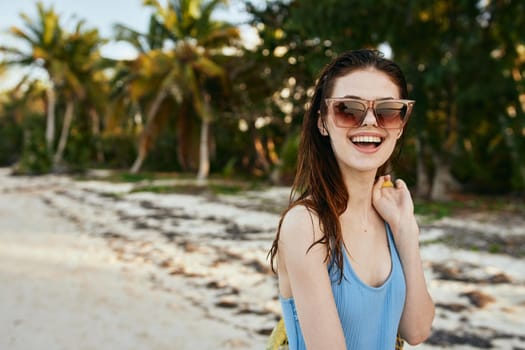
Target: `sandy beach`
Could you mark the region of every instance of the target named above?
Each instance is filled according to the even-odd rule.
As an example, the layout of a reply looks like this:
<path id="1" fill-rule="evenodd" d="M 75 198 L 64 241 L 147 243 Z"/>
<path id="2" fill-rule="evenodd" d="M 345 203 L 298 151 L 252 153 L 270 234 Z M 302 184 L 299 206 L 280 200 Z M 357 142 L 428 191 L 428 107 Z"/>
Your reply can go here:
<path id="1" fill-rule="evenodd" d="M 66 176 L 12 177 L 9 169 L 0 169 L 0 349 L 26 350 L 95 349 L 263 349 L 267 336 L 280 314 L 275 276 L 269 271 L 266 255 L 279 218 L 274 208 L 284 207 L 290 189 L 282 187 L 231 195 L 193 194 L 161 194 L 134 191 L 139 184 L 109 182 L 104 180 L 76 181 Z M 407 349 L 525 349 L 525 218 L 518 215 L 494 216 L 473 214 L 430 221 L 421 218 L 421 243 L 426 277 L 437 308 L 432 337 L 424 344 Z"/>

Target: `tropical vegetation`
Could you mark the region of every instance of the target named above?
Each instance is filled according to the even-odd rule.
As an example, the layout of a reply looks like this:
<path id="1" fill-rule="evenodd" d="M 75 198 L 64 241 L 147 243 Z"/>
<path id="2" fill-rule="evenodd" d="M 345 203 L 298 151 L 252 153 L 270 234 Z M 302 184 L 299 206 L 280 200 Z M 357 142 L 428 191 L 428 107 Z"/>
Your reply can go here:
<path id="1" fill-rule="evenodd" d="M 223 0 L 143 0 L 143 7 L 152 14 L 147 28 L 131 28 L 115 22 L 113 38 L 102 38 L 96 28 L 88 28 L 82 19 L 69 28 L 51 5 L 47 7 L 38 1 L 36 19 L 21 13 L 23 26 L 9 28 L 9 33 L 21 45 L 1 47 L 0 74 L 12 66 L 30 67 L 29 73 L 15 86 L 0 95 L 0 166 L 12 166 L 18 173 L 31 174 L 68 171 L 81 172 L 91 168 L 126 169 L 133 173 L 144 171 L 164 171 L 191 174 L 204 181 L 208 176 L 242 177 L 287 185 L 293 177 L 301 120 L 318 71 L 333 57 L 345 50 L 364 47 L 378 48 L 394 58 L 407 73 L 411 97 L 417 100 L 415 112 L 404 140 L 403 153 L 395 165 L 395 175 L 405 177 L 420 198 L 445 199 L 453 193 L 514 194 L 522 195 L 525 191 L 525 39 L 525 3 L 517 0 L 495 1 L 363 1 L 326 0 L 321 6 L 314 0 L 243 2 L 250 19 L 248 26 L 258 33 L 258 42 L 249 48 L 242 40 L 240 24 L 218 20 L 213 14 L 229 4 Z M 102 56 L 100 48 L 109 41 L 126 41 L 137 51 L 136 58 L 115 60 Z"/>

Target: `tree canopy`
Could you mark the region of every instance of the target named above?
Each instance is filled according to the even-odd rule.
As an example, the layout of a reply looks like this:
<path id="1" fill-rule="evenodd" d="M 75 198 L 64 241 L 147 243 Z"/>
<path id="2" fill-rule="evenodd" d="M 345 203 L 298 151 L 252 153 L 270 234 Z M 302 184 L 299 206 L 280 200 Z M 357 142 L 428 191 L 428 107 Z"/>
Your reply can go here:
<path id="1" fill-rule="evenodd" d="M 301 120 L 318 72 L 329 60 L 345 50 L 367 47 L 380 49 L 400 65 L 406 73 L 411 97 L 417 101 L 400 158 L 393 171 L 417 189 L 417 195 L 443 200 L 456 191 L 483 193 L 523 193 L 525 189 L 525 36 L 525 2 L 513 0 L 479 2 L 468 0 L 411 1 L 327 0 L 321 6 L 313 0 L 244 2 L 250 19 L 248 24 L 260 35 L 255 49 L 242 46 L 239 25 L 213 19 L 213 13 L 226 1 L 170 0 L 164 5 L 155 0 L 143 0 L 144 9 L 152 12 L 148 28 L 131 28 L 115 23 L 114 40 L 126 40 L 138 50 L 134 60 L 110 60 L 102 57 L 99 50 L 104 41 L 95 29 L 86 29 L 81 19 L 73 29 L 65 28 L 54 9 L 37 3 L 37 19 L 22 14 L 24 26 L 10 28 L 11 35 L 31 49 L 25 52 L 16 46 L 0 48 L 4 56 L 1 67 L 15 65 L 32 66 L 47 72 L 48 80 L 38 84 L 28 75 L 11 91 L 6 91 L 0 105 L 1 133 L 16 144 L 0 143 L 1 151 L 14 155 L 0 159 L 6 164 L 16 163 L 20 166 L 28 159 L 41 159 L 51 165 L 46 169 L 102 167 L 195 172 L 204 179 L 209 172 L 229 176 L 237 174 L 286 183 L 293 177 Z M 36 163 L 20 168 L 30 172 Z M 54 132 L 55 124 L 62 130 L 59 136 Z M 41 138 L 43 142 L 29 142 L 29 138 Z"/>

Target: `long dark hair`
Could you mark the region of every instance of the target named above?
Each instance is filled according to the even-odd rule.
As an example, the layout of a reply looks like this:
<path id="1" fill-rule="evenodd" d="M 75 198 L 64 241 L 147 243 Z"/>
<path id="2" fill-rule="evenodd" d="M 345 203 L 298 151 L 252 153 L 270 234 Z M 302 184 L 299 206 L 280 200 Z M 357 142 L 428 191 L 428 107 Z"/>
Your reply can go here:
<path id="1" fill-rule="evenodd" d="M 338 56 L 323 69 L 317 81 L 311 103 L 305 114 L 302 126 L 298 157 L 297 168 L 292 188 L 288 207 L 281 216 L 276 234 L 269 253 L 271 268 L 275 272 L 275 261 L 278 250 L 278 245 L 283 218 L 290 209 L 298 205 L 303 205 L 318 216 L 322 237 L 310 245 L 309 250 L 316 244 L 326 244 L 326 256 L 325 261 L 330 261 L 336 264 L 339 269 L 339 282 L 343 276 L 342 230 L 339 219 L 340 215 L 346 210 L 349 196 L 328 137 L 321 135 L 318 128 L 318 118 L 320 114 L 324 118 L 327 114 L 327 108 L 324 99 L 331 96 L 336 79 L 356 70 L 371 68 L 386 74 L 399 89 L 400 99 L 408 99 L 408 93 L 406 81 L 403 73 L 399 66 L 390 60 L 385 58 L 382 53 L 376 50 L 363 49 L 345 52 Z M 388 173 L 390 169 L 390 160 L 379 168 L 376 177 Z"/>

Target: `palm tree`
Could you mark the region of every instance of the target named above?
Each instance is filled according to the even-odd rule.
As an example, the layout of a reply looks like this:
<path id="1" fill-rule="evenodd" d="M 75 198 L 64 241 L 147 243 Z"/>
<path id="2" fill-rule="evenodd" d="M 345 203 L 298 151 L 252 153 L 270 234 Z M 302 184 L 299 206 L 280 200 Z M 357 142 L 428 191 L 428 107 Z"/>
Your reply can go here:
<path id="1" fill-rule="evenodd" d="M 46 99 L 46 91 L 47 87 L 38 80 L 32 80 L 26 75 L 18 84 L 9 90 L 3 95 L 1 112 L 2 116 L 2 127 L 7 127 L 6 130 L 2 130 L 2 141 L 1 139 L 3 154 L 0 158 L 10 163 L 14 163 L 13 170 L 14 174 L 38 174 L 48 172 L 51 168 L 51 162 L 50 155 L 47 151 L 44 130 L 44 122 L 43 117 L 45 113 Z M 20 133 L 16 132 L 20 129 Z"/>
<path id="2" fill-rule="evenodd" d="M 92 118 L 95 132 L 98 132 L 98 121 L 99 119 L 97 109 L 102 104 L 95 102 L 102 97 L 104 78 L 101 72 L 101 57 L 99 49 L 104 42 L 99 35 L 97 29 L 83 29 L 84 21 L 79 21 L 76 26 L 75 31 L 65 36 L 64 43 L 59 60 L 61 71 L 58 82 L 65 99 L 66 107 L 62 130 L 57 148 L 53 158 L 55 166 L 61 163 L 72 123 L 74 115 L 75 104 L 81 104 L 87 108 Z"/>
<path id="3" fill-rule="evenodd" d="M 15 38 L 26 42 L 30 48 L 28 52 L 12 47 L 0 46 L 0 51 L 7 55 L 6 65 L 22 65 L 42 69 L 48 76 L 48 85 L 46 91 L 47 102 L 46 143 L 49 155 L 54 153 L 53 160 L 55 169 L 61 163 L 74 114 L 75 102 L 80 101 L 85 101 L 87 95 L 86 91 L 96 75 L 95 72 L 100 56 L 98 48 L 104 42 L 99 36 L 97 30 L 83 30 L 83 21 L 78 22 L 74 31 L 70 34 L 62 27 L 59 21 L 59 16 L 54 10 L 52 6 L 46 9 L 41 2 L 37 2 L 38 15 L 36 21 L 22 13 L 25 29 L 13 27 L 9 30 Z M 54 152 L 55 132 L 55 111 L 58 98 L 64 98 L 66 106 L 63 119 L 61 135 L 56 149 Z"/>
<path id="4" fill-rule="evenodd" d="M 137 59 L 129 61 L 122 61 L 117 63 L 112 85 L 114 87 L 112 93 L 114 105 L 118 110 L 127 109 L 129 115 L 133 115 L 137 119 L 140 132 L 137 157 L 130 170 L 133 174 L 139 171 L 153 143 L 155 137 L 160 128 L 160 124 L 168 118 L 164 111 L 160 111 L 162 104 L 170 97 L 177 103 L 181 102 L 180 84 L 181 80 L 179 64 L 172 51 L 163 50 L 164 42 L 167 38 L 165 32 L 156 20 L 155 16 L 151 16 L 149 28 L 147 33 L 141 33 L 121 24 L 114 25 L 116 39 L 126 41 L 134 46 L 138 53 Z"/>
<path id="5" fill-rule="evenodd" d="M 167 46 L 172 48 L 177 62 L 177 70 L 173 70 L 172 79 L 164 81 L 158 91 L 178 91 L 182 99 L 181 104 L 187 106 L 199 116 L 201 123 L 198 179 L 205 179 L 209 173 L 209 128 L 213 118 L 213 106 L 210 93 L 207 89 L 207 83 L 211 80 L 219 80 L 225 84 L 227 79 L 225 69 L 217 62 L 215 58 L 222 56 L 222 49 L 236 44 L 240 36 L 237 28 L 229 24 L 211 19 L 212 12 L 220 5 L 225 4 L 225 0 L 215 0 L 206 2 L 201 0 L 170 0 L 164 8 L 157 0 L 144 0 L 145 5 L 155 9 L 153 22 L 159 35 L 169 43 Z M 180 108 L 178 112 L 179 126 L 188 126 L 193 123 L 189 119 L 193 115 L 185 112 L 186 108 Z M 191 148 L 181 144 L 188 138 L 180 137 L 179 142 L 179 152 Z M 140 153 L 132 169 L 138 171 L 142 162 Z M 179 135 L 186 134 L 186 130 L 180 127 Z M 184 159 L 186 154 L 178 157 Z"/>
<path id="6" fill-rule="evenodd" d="M 139 143 L 138 155 L 131 169 L 133 173 L 138 172 L 152 144 L 154 137 L 159 129 L 159 123 L 168 117 L 160 118 L 159 111 L 162 105 L 168 97 L 172 97 L 178 103 L 181 99 L 178 83 L 174 83 L 180 80 L 179 71 L 177 62 L 172 55 L 158 50 L 154 50 L 140 56 L 137 61 L 143 63 L 134 67 L 139 69 L 138 76 L 131 83 L 130 88 L 135 91 L 131 95 L 137 106 L 144 104 L 146 112 L 145 123 L 140 134 Z M 145 99 L 145 103 L 140 102 Z"/>
<path id="7" fill-rule="evenodd" d="M 36 22 L 24 13 L 20 14 L 24 22 L 24 29 L 12 26 L 9 31 L 15 38 L 24 42 L 31 48 L 28 53 L 15 47 L 0 46 L 0 52 L 4 53 L 6 57 L 4 63 L 8 65 L 14 65 L 29 66 L 33 69 L 39 69 L 44 71 L 48 77 L 48 83 L 46 91 L 47 102 L 46 142 L 49 154 L 52 154 L 55 131 L 55 113 L 56 95 L 55 86 L 56 80 L 59 74 L 59 66 L 58 59 L 60 50 L 63 45 L 64 32 L 59 22 L 59 16 L 54 10 L 52 6 L 46 9 L 42 3 L 38 1 L 37 6 L 38 14 Z"/>

